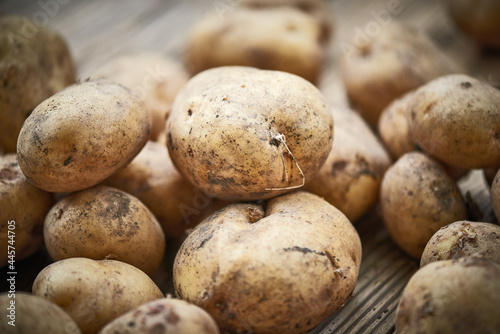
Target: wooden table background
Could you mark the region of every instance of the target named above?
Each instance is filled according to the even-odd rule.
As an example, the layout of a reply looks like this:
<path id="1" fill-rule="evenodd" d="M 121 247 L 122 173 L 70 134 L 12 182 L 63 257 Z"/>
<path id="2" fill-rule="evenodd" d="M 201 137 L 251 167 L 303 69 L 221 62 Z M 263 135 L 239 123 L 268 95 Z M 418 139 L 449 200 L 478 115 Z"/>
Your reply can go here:
<path id="1" fill-rule="evenodd" d="M 40 18 L 49 27 L 61 33 L 67 40 L 76 62 L 80 79 L 86 79 L 101 65 L 112 58 L 125 53 L 137 51 L 157 51 L 181 59 L 183 43 L 190 28 L 204 13 L 215 11 L 216 4 L 237 4 L 239 0 L 173 1 L 151 0 L 142 1 L 122 0 L 81 1 L 75 0 L 42 0 L 43 6 L 38 1 L 18 0 L 0 1 L 0 13 L 19 14 L 31 18 Z M 339 311 L 315 329 L 311 333 L 394 333 L 395 312 L 400 294 L 409 278 L 418 268 L 418 263 L 407 256 L 394 245 L 383 226 L 376 207 L 355 224 L 361 238 L 363 247 L 363 258 L 358 282 L 353 298 Z M 400 20 L 425 30 L 444 50 L 467 68 L 473 76 L 484 79 L 496 86 L 500 86 L 500 55 L 482 52 L 477 46 L 455 28 L 448 17 L 444 1 L 426 0 L 399 0 L 401 14 L 391 16 L 392 20 Z M 376 21 L 372 13 L 386 9 L 394 0 L 339 0 L 330 2 L 335 20 L 335 34 L 329 50 L 329 54 L 319 86 L 330 104 L 334 106 L 344 106 L 348 104 L 338 73 L 337 61 L 342 55 L 340 43 L 352 44 L 354 32 L 358 29 L 363 30 L 367 22 Z M 493 221 L 489 192 L 479 171 L 474 171 L 459 183 L 464 194 L 468 189 L 484 214 L 481 220 Z M 46 265 L 51 262 L 46 251 L 43 249 L 28 259 L 17 263 L 18 270 L 17 289 L 30 291 L 34 277 Z M 165 293 L 173 293 L 171 273 L 173 256 L 181 241 L 170 241 L 162 268 L 153 278 Z M 0 283 L 0 291 L 8 290 L 4 278 Z M 224 15 L 230 15 L 230 8 Z"/>

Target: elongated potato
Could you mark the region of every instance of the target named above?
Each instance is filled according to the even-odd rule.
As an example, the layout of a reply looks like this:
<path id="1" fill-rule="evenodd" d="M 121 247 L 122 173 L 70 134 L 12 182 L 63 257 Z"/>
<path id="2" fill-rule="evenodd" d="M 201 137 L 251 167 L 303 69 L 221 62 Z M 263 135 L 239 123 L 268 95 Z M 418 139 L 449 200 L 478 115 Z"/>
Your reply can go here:
<path id="1" fill-rule="evenodd" d="M 489 84 L 466 75 L 457 74 L 438 78 L 419 88 L 412 96 L 409 107 L 406 111 L 406 117 L 408 121 L 411 135 L 416 144 L 424 150 L 450 166 L 470 169 L 479 168 L 496 167 L 500 166 L 500 92 Z"/>
<path id="2" fill-rule="evenodd" d="M 433 235 L 442 227 L 453 222 L 466 219 L 466 208 L 465 203 L 455 181 L 448 176 L 445 171 L 437 162 L 420 152 L 412 152 L 404 155 L 385 173 L 381 187 L 381 210 L 384 223 L 392 238 L 397 245 L 412 257 L 420 259 L 426 245 Z"/>
<path id="3" fill-rule="evenodd" d="M 153 281 L 142 271 L 124 262 L 108 260 L 98 261 L 85 258 L 71 258 L 56 262 L 44 268 L 37 276 L 33 284 L 33 294 L 44 298 L 60 306 L 78 325 L 83 334 L 97 333 L 106 324 L 136 307 L 156 299 L 162 298 L 163 294 Z"/>
<path id="4" fill-rule="evenodd" d="M 314 177 L 325 161 L 331 149 L 333 137 L 333 118 L 325 103 L 323 96 L 315 86 L 300 77 L 285 72 L 260 70 L 246 67 L 221 67 L 202 72 L 191 79 L 177 96 L 167 124 L 167 144 L 171 158 L 177 168 L 192 184 L 211 196 L 227 200 L 253 200 L 270 198 L 300 187 Z"/>
<path id="5" fill-rule="evenodd" d="M 306 192 L 296 192 L 274 198 L 263 204 L 235 204 L 218 211 L 196 227 L 183 243 L 174 261 L 174 284 L 176 291 L 181 298 L 200 306 L 213 316 L 223 332 L 280 333 L 305 333 L 339 309 L 350 297 L 356 284 L 361 258 L 361 244 L 357 232 L 345 216 L 337 209 L 317 196 Z"/>
<path id="6" fill-rule="evenodd" d="M 19 165 L 29 181 L 43 190 L 54 192 L 70 192 L 90 187 L 98 183 L 125 165 L 138 154 L 148 140 L 151 127 L 151 115 L 146 111 L 143 103 L 127 89 L 120 85 L 105 81 L 88 81 L 70 86 L 41 103 L 25 122 L 19 136 L 17 150 Z"/>

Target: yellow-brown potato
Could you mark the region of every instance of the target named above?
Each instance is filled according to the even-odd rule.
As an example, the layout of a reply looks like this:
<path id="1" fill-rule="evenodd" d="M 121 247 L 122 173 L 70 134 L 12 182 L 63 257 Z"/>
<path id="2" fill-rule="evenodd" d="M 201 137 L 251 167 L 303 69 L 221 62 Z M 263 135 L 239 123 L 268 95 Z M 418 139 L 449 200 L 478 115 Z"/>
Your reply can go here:
<path id="1" fill-rule="evenodd" d="M 404 155 L 386 172 L 382 181 L 380 198 L 381 210 L 384 223 L 394 242 L 410 256 L 419 259 L 427 243 L 435 233 L 442 227 L 453 222 L 466 219 L 466 205 L 456 184 L 438 163 L 421 152 L 411 152 Z"/>
<path id="2" fill-rule="evenodd" d="M 451 60 L 447 58 L 429 38 L 417 30 L 392 20 L 391 24 L 381 27 L 380 32 L 372 37 L 367 35 L 353 38 L 353 42 L 342 44 L 341 71 L 344 84 L 350 100 L 366 121 L 375 128 L 381 113 L 393 100 L 437 77 L 458 71 L 458 66 Z"/>
<path id="3" fill-rule="evenodd" d="M 182 236 L 185 230 L 193 227 L 201 221 L 201 217 L 211 205 L 213 200 L 191 185 L 174 166 L 170 158 L 166 147 L 158 143 L 149 141 L 143 149 L 131 163 L 104 181 L 104 184 L 120 189 L 135 196 L 151 210 L 162 227 L 166 237 L 173 238 Z"/>
<path id="4" fill-rule="evenodd" d="M 177 96 L 167 123 L 167 144 L 171 158 L 178 170 L 195 186 L 207 194 L 227 200 L 253 200 L 270 198 L 299 187 L 313 178 L 324 163 L 331 149 L 333 137 L 333 118 L 322 95 L 316 87 L 298 76 L 283 72 L 262 70 L 245 67 L 222 67 L 202 72 L 191 79 Z"/>
<path id="5" fill-rule="evenodd" d="M 0 157 L 0 253 L 0 268 L 6 265 L 9 260 L 21 260 L 33 254 L 42 246 L 43 242 L 42 226 L 46 214 L 51 207 L 54 201 L 52 194 L 43 191 L 35 187 L 26 179 L 18 165 L 15 154 L 8 154 Z"/>
<path id="6" fill-rule="evenodd" d="M 275 333 L 305 333 L 316 326 L 341 307 L 350 297 L 356 284 L 361 258 L 361 244 L 358 234 L 347 218 L 340 211 L 318 196 L 305 192 L 294 192 L 270 200 L 261 204 L 235 204 L 218 211 L 196 227 L 183 243 L 174 261 L 174 287 L 181 298 L 202 307 L 216 320 L 222 332 Z"/>
<path id="7" fill-rule="evenodd" d="M 493 48 L 500 49 L 500 2 L 497 0 L 483 0 L 479 1 L 473 0 L 448 0 L 449 11 L 453 20 L 460 29 L 484 46 Z"/>
<path id="8" fill-rule="evenodd" d="M 160 134 L 164 131 L 165 123 L 170 113 L 172 103 L 176 95 L 189 78 L 187 72 L 181 64 L 161 54 L 151 53 L 140 53 L 136 54 L 131 54 L 112 59 L 96 71 L 92 77 L 95 78 L 105 78 L 121 84 L 130 89 L 143 100 L 152 117 L 152 126 L 150 136 L 150 140 L 156 140 Z"/>
<path id="9" fill-rule="evenodd" d="M 84 257 L 96 260 L 101 260 L 109 256 L 113 259 L 128 263 L 151 275 L 157 270 L 162 260 L 165 249 L 165 237 L 160 225 L 148 208 L 135 197 L 120 190 L 104 186 L 98 186 L 73 193 L 63 198 L 51 208 L 45 220 L 43 234 L 47 250 L 54 261 L 75 257 Z"/>
<path id="10" fill-rule="evenodd" d="M 377 138 L 359 115 L 349 109 L 334 109 L 335 129 L 335 142 L 325 163 L 313 180 L 305 186 L 305 190 L 309 191 L 322 197 L 345 214 L 349 220 L 354 222 L 378 201 L 381 181 L 385 171 L 389 168 L 391 161 L 387 153 Z"/>
<path id="11" fill-rule="evenodd" d="M 169 333 L 182 334 L 219 334 L 219 330 L 213 318 L 205 311 L 199 307 L 182 300 L 169 298 L 163 298 L 140 306 L 132 310 L 111 322 L 102 329 L 98 334 L 113 334 L 117 333 L 124 334 L 165 334 Z"/>
<path id="12" fill-rule="evenodd" d="M 57 305 L 43 298 L 21 291 L 16 291 L 13 295 L 7 292 L 0 294 L 0 307 L 5 315 L 0 323 L 0 332 L 3 334 L 24 334 L 33 333 L 56 334 L 80 334 L 81 332 L 77 325 L 64 310 Z"/>
<path id="13" fill-rule="evenodd" d="M 74 84 L 42 102 L 33 112 L 25 122 L 19 136 L 17 150 L 19 165 L 30 182 L 44 190 L 54 192 L 69 192 L 91 187 L 117 171 L 135 157 L 147 142 L 151 127 L 151 115 L 145 111 L 145 105 L 130 90 L 111 82 L 98 80 Z"/>
<path id="14" fill-rule="evenodd" d="M 194 74 L 210 68 L 225 66 L 246 66 L 288 72 L 302 77 L 315 84 L 318 80 L 325 53 L 321 40 L 322 36 L 322 27 L 313 17 L 293 7 L 269 7 L 253 8 L 237 7 L 222 18 L 214 13 L 205 17 L 193 27 L 187 39 L 187 44 L 184 56 L 187 67 Z"/>
<path id="15" fill-rule="evenodd" d="M 492 205 L 496 216 L 498 221 L 500 221 L 500 170 L 499 170 L 496 175 L 493 181 L 491 188 L 491 195 Z"/>
<path id="16" fill-rule="evenodd" d="M 459 334 L 482 333 L 500 333 L 500 318 L 498 314 L 498 305 L 500 305 L 500 264 L 479 257 L 469 257 L 456 260 L 446 260 L 431 263 L 419 269 L 410 280 L 404 290 L 396 314 L 396 333 L 414 334 L 429 333 L 448 333 Z"/>
<path id="17" fill-rule="evenodd" d="M 23 17 L 3 14 L 0 18 L 0 72 L 2 83 L 0 87 L 0 151 L 9 152 L 16 152 L 17 137 L 25 120 L 39 103 L 75 81 L 75 70 L 70 52 L 63 38 L 55 32 L 45 27 L 40 26 Z"/>
<path id="18" fill-rule="evenodd" d="M 500 264 L 500 226 L 490 223 L 463 221 L 458 221 L 443 227 L 434 234 L 427 244 L 423 252 L 420 263 L 421 267 L 429 263 L 444 260 L 452 260 L 469 256 L 479 256 L 491 260 Z"/>
<path id="19" fill-rule="evenodd" d="M 162 293 L 153 281 L 143 272 L 135 267 L 123 262 L 110 260 L 97 261 L 85 258 L 70 258 L 53 263 L 43 269 L 37 276 L 33 284 L 33 294 L 44 298 L 56 304 L 69 314 L 72 319 L 77 323 L 83 334 L 90 334 L 97 333 L 102 327 L 116 318 L 143 304 L 163 297 Z"/>
<path id="20" fill-rule="evenodd" d="M 496 167 L 500 166 L 500 92 L 489 84 L 466 75 L 457 74 L 438 78 L 421 87 L 413 94 L 406 114 L 412 138 L 418 146 L 438 159 L 451 166 L 469 169 L 476 168 Z"/>

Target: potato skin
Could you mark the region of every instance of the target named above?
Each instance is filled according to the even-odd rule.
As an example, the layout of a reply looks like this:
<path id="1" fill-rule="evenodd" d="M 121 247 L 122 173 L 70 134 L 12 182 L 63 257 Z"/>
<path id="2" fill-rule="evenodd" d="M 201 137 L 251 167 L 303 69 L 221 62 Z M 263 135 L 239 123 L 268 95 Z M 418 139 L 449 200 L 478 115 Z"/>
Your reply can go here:
<path id="1" fill-rule="evenodd" d="M 22 170 L 30 182 L 44 190 L 54 192 L 71 192 L 91 187 L 104 179 L 128 163 L 145 145 L 149 136 L 151 125 L 151 115 L 146 111 L 143 103 L 127 89 L 120 85 L 105 81 L 99 80 L 74 84 L 42 102 L 26 120 L 19 135 L 17 149 L 19 163 Z"/>
<path id="2" fill-rule="evenodd" d="M 45 216 L 53 204 L 54 200 L 53 195 L 37 188 L 30 183 L 25 177 L 20 168 L 15 154 L 8 154 L 0 157 L 0 246 L 0 267 L 5 266 L 8 262 L 8 245 L 15 246 L 15 261 L 21 260 L 35 253 L 43 245 L 43 239 L 42 228 Z M 15 233 L 15 244 L 9 244 L 9 226 L 16 226 L 11 231 Z M 15 220 L 15 224 L 8 223 Z"/>
<path id="3" fill-rule="evenodd" d="M 341 74 L 348 96 L 354 107 L 372 127 L 376 128 L 380 114 L 393 100 L 435 78 L 449 73 L 460 72 L 458 67 L 452 60 L 447 58 L 427 36 L 413 28 L 393 20 L 390 25 L 382 28 L 379 34 L 373 37 L 367 37 L 361 42 L 352 44 L 350 49 L 346 49 L 341 60 Z"/>
<path id="4" fill-rule="evenodd" d="M 10 305 L 11 300 L 15 300 L 15 314 L 16 312 L 15 326 L 8 325 L 9 317 L 0 322 L 0 332 L 4 334 L 35 333 L 60 334 L 82 334 L 77 325 L 64 310 L 57 305 L 41 297 L 35 296 L 29 293 L 21 291 L 16 291 L 15 298 L 9 298 L 7 292 L 0 294 L 0 307 L 5 311 Z M 10 313 L 7 310 L 7 315 Z"/>
<path id="5" fill-rule="evenodd" d="M 45 220 L 43 234 L 47 250 L 54 261 L 75 257 L 84 257 L 96 260 L 101 260 L 112 254 L 112 258 L 133 265 L 151 276 L 160 266 L 165 250 L 165 237 L 160 225 L 149 209 L 135 197 L 117 189 L 103 186 L 97 186 L 82 191 L 73 193 L 65 197 L 52 207 Z"/>
<path id="6" fill-rule="evenodd" d="M 500 168 L 496 174 L 491 186 L 491 195 L 492 205 L 496 216 L 498 221 L 500 221 Z"/>
<path id="7" fill-rule="evenodd" d="M 491 260 L 500 264 L 500 226 L 490 223 L 463 221 L 458 221 L 443 227 L 434 234 L 427 244 L 423 252 L 420 263 L 421 267 L 426 265 L 432 262 L 444 260 L 452 260 L 468 256 L 479 256 Z"/>
<path id="8" fill-rule="evenodd" d="M 416 144 L 424 150 L 450 166 L 470 169 L 475 168 L 500 167 L 500 91 L 486 83 L 463 74 L 456 74 L 438 78 L 419 88 L 412 97 L 406 115 L 410 128 L 410 132 Z"/>
<path id="9" fill-rule="evenodd" d="M 166 121 L 171 110 L 171 106 L 176 95 L 189 78 L 188 74 L 181 64 L 160 54 L 152 53 L 139 53 L 125 55 L 111 60 L 96 71 L 92 77 L 95 78 L 102 78 L 114 81 L 130 89 L 143 100 L 152 117 L 152 126 L 150 136 L 150 140 L 156 140 L 164 130 Z"/>
<path id="10" fill-rule="evenodd" d="M 192 78 L 176 98 L 167 126 L 167 144 L 171 158 L 178 169 L 192 184 L 208 194 L 226 200 L 253 200 L 270 198 L 291 190 L 275 188 L 300 187 L 304 179 L 300 174 L 295 162 L 299 165 L 308 182 L 324 163 L 330 151 L 333 138 L 333 119 L 320 92 L 312 84 L 297 76 L 288 73 L 243 67 L 221 67 L 205 71 Z M 296 161 L 290 155 L 281 141 L 276 138 L 282 134 Z"/>
<path id="11" fill-rule="evenodd" d="M 235 204 L 218 211 L 196 227 L 181 246 L 174 263 L 174 284 L 176 291 L 181 298 L 200 306 L 213 316 L 222 332 L 283 333 L 304 333 L 316 326 L 342 306 L 350 297 L 356 284 L 361 258 L 361 245 L 358 234 L 345 215 L 318 196 L 305 192 L 295 192 L 269 200 L 265 205 L 251 204 Z"/>
<path id="12" fill-rule="evenodd" d="M 44 268 L 37 276 L 33 284 L 33 294 L 44 298 L 60 306 L 78 325 L 84 334 L 96 333 L 106 324 L 125 313 L 143 304 L 156 299 L 162 298 L 163 294 L 153 281 L 142 271 L 124 262 L 109 260 L 97 261 L 85 258 L 71 258 L 56 262 Z"/>
<path id="13" fill-rule="evenodd" d="M 219 15 L 213 14 L 206 16 L 193 27 L 187 39 L 187 46 L 184 54 L 186 65 L 191 73 L 195 74 L 210 68 L 225 66 L 245 66 L 293 73 L 313 83 L 318 81 L 325 53 L 322 43 L 322 27 L 312 16 L 292 7 L 265 7 L 255 8 L 237 7 L 221 19 Z"/>
<path id="14" fill-rule="evenodd" d="M 0 152 L 3 148 L 4 153 L 16 152 L 17 137 L 25 120 L 39 103 L 75 81 L 75 70 L 71 54 L 63 38 L 57 33 L 46 28 L 35 24 L 26 18 L 12 15 L 1 15 L 0 20 L 0 65 L 0 74 L 4 83 L 0 86 L 0 140 Z"/>
<path id="15" fill-rule="evenodd" d="M 334 109 L 335 129 L 335 142 L 325 163 L 313 180 L 306 185 L 304 189 L 322 197 L 345 214 L 349 220 L 353 222 L 360 218 L 367 210 L 377 203 L 379 196 L 382 177 L 391 164 L 390 158 L 378 139 L 359 115 L 351 110 L 347 109 Z"/>
<path id="16" fill-rule="evenodd" d="M 427 243 L 439 228 L 456 221 L 465 219 L 467 214 L 464 200 L 456 184 L 436 161 L 419 152 L 411 152 L 404 155 L 386 172 L 382 181 L 380 198 L 381 210 L 384 223 L 394 242 L 410 256 L 419 260 Z"/>
<path id="17" fill-rule="evenodd" d="M 113 334 L 117 333 L 124 334 L 160 334 L 164 333 L 189 334 L 197 333 L 204 334 L 219 334 L 219 330 L 214 320 L 206 311 L 197 306 L 178 299 L 168 298 L 162 298 L 137 307 L 106 325 L 98 334 Z"/>
<path id="18" fill-rule="evenodd" d="M 498 317 L 498 306 L 500 302 L 500 264 L 479 257 L 469 257 L 456 260 L 446 260 L 431 263 L 419 269 L 410 280 L 404 290 L 396 314 L 396 333 L 416 334 L 427 333 L 451 333 L 458 334 L 481 333 L 500 333 L 500 317 Z"/>

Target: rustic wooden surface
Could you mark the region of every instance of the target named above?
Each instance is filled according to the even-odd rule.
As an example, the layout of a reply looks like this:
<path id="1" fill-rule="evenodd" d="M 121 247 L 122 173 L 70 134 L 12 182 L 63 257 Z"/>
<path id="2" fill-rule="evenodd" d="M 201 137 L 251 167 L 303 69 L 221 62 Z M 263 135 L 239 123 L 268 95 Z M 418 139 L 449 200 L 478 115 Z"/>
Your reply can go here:
<path id="1" fill-rule="evenodd" d="M 60 32 L 67 40 L 77 63 L 79 78 L 84 79 L 90 76 L 97 68 L 108 60 L 121 54 L 136 51 L 158 51 L 179 59 L 182 55 L 183 42 L 190 27 L 205 13 L 215 10 L 214 3 L 237 4 L 239 0 L 173 1 L 152 0 L 142 1 L 122 0 L 90 1 L 64 0 L 65 4 L 60 4 L 55 0 L 46 0 L 41 2 L 51 3 L 52 7 L 42 7 L 38 1 L 10 0 L 0 2 L 0 13 L 20 14 L 32 18 L 47 18 L 45 25 Z M 401 291 L 410 277 L 418 268 L 418 263 L 399 250 L 390 239 L 381 222 L 378 212 L 376 207 L 355 224 L 363 243 L 363 257 L 359 279 L 353 298 L 339 311 L 315 329 L 311 333 L 394 333 L 395 312 Z M 500 83 L 500 57 L 496 54 L 482 52 L 473 42 L 456 30 L 448 17 L 443 1 L 425 0 L 416 1 L 400 0 L 401 13 L 390 18 L 401 20 L 425 30 L 443 49 L 466 67 L 472 75 L 487 80 L 498 87 Z M 370 0 L 339 0 L 331 2 L 335 20 L 335 36 L 329 50 L 329 56 L 319 86 L 331 105 L 343 106 L 348 104 L 338 73 L 337 61 L 342 55 L 339 45 L 343 43 L 352 43 L 353 35 L 358 29 L 363 30 L 367 22 L 373 21 L 377 22 L 373 13 L 386 9 L 392 1 Z M 493 220 L 488 190 L 480 172 L 475 170 L 471 175 L 460 182 L 463 192 L 470 191 L 484 214 L 483 220 Z M 18 270 L 17 283 L 18 290 L 30 290 L 34 277 L 51 260 L 43 249 L 29 259 L 17 263 Z M 162 269 L 153 278 L 165 293 L 173 293 L 171 274 L 173 256 L 181 241 L 170 241 Z M 7 290 L 4 279 L 0 284 L 1 291 Z M 223 15 L 230 15 L 230 8 Z"/>

